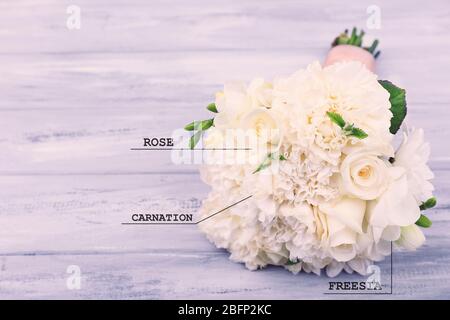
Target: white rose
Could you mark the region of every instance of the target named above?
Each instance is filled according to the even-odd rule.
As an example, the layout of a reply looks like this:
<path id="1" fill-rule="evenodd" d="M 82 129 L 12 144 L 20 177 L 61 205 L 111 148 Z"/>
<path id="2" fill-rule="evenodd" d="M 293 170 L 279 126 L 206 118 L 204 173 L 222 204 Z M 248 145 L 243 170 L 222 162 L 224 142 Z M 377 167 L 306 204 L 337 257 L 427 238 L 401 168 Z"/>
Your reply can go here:
<path id="1" fill-rule="evenodd" d="M 233 82 L 225 84 L 223 92 L 217 92 L 215 102 L 218 111 L 214 122 L 215 126 L 223 129 L 240 127 L 239 126 L 243 116 L 255 109 L 263 108 L 266 109 L 271 108 L 272 104 L 273 91 L 273 87 L 271 83 L 267 82 L 260 78 L 255 78 L 247 88 L 243 83 L 237 82 Z"/>
<path id="2" fill-rule="evenodd" d="M 277 148 L 281 142 L 281 131 L 279 122 L 277 118 L 274 113 L 270 110 L 265 108 L 259 108 L 251 111 L 246 114 L 242 117 L 241 128 L 248 130 L 250 130 L 250 134 L 255 136 L 258 144 L 268 144 L 273 147 Z"/>
<path id="3" fill-rule="evenodd" d="M 225 139 L 225 130 L 217 129 L 216 127 L 212 127 L 204 134 L 203 139 L 203 147 L 207 150 L 203 155 L 203 160 L 207 165 L 220 164 L 225 164 L 236 163 L 236 157 L 234 152 L 225 149 L 236 147 L 229 141 Z"/>
<path id="4" fill-rule="evenodd" d="M 226 141 L 225 139 L 223 130 L 218 129 L 214 127 L 211 127 L 206 133 L 203 140 L 203 144 L 205 148 L 222 148 L 226 147 L 224 145 Z"/>
<path id="5" fill-rule="evenodd" d="M 358 235 L 363 233 L 362 226 L 367 203 L 363 200 L 348 197 L 344 197 L 334 201 L 322 204 L 314 208 L 314 213 L 316 224 L 316 232 L 317 236 L 328 250 L 333 258 L 340 262 L 348 261 L 352 259 L 356 256 Z"/>
<path id="6" fill-rule="evenodd" d="M 425 241 L 425 237 L 420 229 L 417 225 L 413 224 L 405 227 L 401 227 L 401 233 L 400 237 L 396 242 L 396 244 L 406 249 L 411 251 L 415 250 L 419 247 L 422 246 Z"/>
<path id="7" fill-rule="evenodd" d="M 435 176 L 428 166 L 427 163 L 430 153 L 430 148 L 429 144 L 424 142 L 424 134 L 422 129 L 414 130 L 404 134 L 404 139 L 401 146 L 396 152 L 394 166 L 398 166 L 403 167 L 406 171 L 407 178 L 409 187 L 415 198 L 418 204 L 432 197 L 433 185 L 428 181 Z"/>
<path id="8" fill-rule="evenodd" d="M 384 161 L 377 157 L 375 153 L 356 152 L 346 156 L 341 165 L 340 170 L 340 184 L 343 191 L 348 194 L 364 200 L 372 200 L 378 198 L 386 189 L 389 182 L 388 168 Z"/>
<path id="9" fill-rule="evenodd" d="M 259 107 L 272 108 L 273 92 L 273 87 L 272 83 L 264 81 L 265 80 L 261 78 L 257 78 L 252 80 L 250 84 L 248 89 L 248 93 L 252 102 L 253 108 Z"/>
<path id="10" fill-rule="evenodd" d="M 389 186 L 383 194 L 377 200 L 369 201 L 367 211 L 367 219 L 373 231 L 375 243 L 381 239 L 393 241 L 397 239 L 400 235 L 399 227 L 404 227 L 415 223 L 420 215 L 420 210 L 415 199 L 409 189 L 406 175 L 404 169 L 400 167 L 391 167 L 389 170 L 390 177 L 389 178 L 390 182 Z"/>
<path id="11" fill-rule="evenodd" d="M 239 127 L 239 123 L 243 114 L 247 113 L 252 107 L 251 100 L 247 94 L 247 90 L 244 84 L 235 82 L 237 83 L 231 83 L 225 84 L 223 92 L 217 92 L 215 102 L 218 112 L 215 117 L 214 122 L 215 127 L 222 129 L 227 129 Z"/>

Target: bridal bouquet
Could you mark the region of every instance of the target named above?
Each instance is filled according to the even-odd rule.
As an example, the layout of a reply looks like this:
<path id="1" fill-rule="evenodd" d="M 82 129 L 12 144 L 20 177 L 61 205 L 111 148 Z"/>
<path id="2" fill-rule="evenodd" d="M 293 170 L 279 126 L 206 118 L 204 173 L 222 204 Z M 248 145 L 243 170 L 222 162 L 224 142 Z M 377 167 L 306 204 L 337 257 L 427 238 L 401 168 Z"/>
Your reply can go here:
<path id="1" fill-rule="evenodd" d="M 280 265 L 295 273 L 302 270 L 319 274 L 323 268 L 329 276 L 335 276 L 343 270 L 365 274 L 369 264 L 391 254 L 391 242 L 408 250 L 413 250 L 422 245 L 425 239 L 421 229 L 431 226 L 431 222 L 422 212 L 436 204 L 430 179 L 434 177 L 427 164 L 430 151 L 422 130 L 407 128 L 403 122 L 407 113 L 405 91 L 387 80 L 379 80 L 374 71 L 378 40 L 367 47 L 363 46 L 363 33 L 354 29 L 350 35 L 346 32 L 336 38 L 324 64 L 315 62 L 287 77 L 280 77 L 270 82 L 260 78 L 252 80 L 249 85 L 235 83 L 227 84 L 208 108 L 215 116 L 210 119 L 191 123 L 184 128 L 192 133 L 190 148 L 200 147 L 207 152 L 206 164 L 201 169 L 201 177 L 212 189 L 201 208 L 202 219 L 243 199 L 240 203 L 200 223 L 200 228 L 217 247 L 228 249 L 233 261 L 245 263 L 246 267 L 253 270 L 269 265 Z"/>

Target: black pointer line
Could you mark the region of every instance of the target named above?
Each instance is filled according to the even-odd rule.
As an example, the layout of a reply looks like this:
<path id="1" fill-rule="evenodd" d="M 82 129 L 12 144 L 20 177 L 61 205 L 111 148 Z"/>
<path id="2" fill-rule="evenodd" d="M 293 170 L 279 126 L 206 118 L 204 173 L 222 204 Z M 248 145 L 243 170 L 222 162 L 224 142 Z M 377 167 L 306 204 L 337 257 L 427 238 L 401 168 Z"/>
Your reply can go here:
<path id="1" fill-rule="evenodd" d="M 250 148 L 197 148 L 193 149 L 187 148 L 132 148 L 129 150 L 136 151 L 162 151 L 181 150 L 187 150 L 191 151 L 200 150 L 253 150 Z"/>
<path id="2" fill-rule="evenodd" d="M 251 195 L 241 200 L 224 208 L 219 211 L 212 214 L 211 215 L 204 218 L 199 221 L 191 223 L 164 223 L 152 222 L 148 223 L 144 222 L 145 223 L 135 222 L 131 222 L 125 223 L 127 222 L 122 223 L 122 225 L 195 225 L 200 223 L 224 211 L 248 199 L 252 197 L 254 195 Z"/>
<path id="3" fill-rule="evenodd" d="M 249 196 L 227 207 L 209 216 L 208 216 L 197 222 L 194 224 L 198 224 L 218 214 L 238 204 L 252 197 L 252 195 Z"/>

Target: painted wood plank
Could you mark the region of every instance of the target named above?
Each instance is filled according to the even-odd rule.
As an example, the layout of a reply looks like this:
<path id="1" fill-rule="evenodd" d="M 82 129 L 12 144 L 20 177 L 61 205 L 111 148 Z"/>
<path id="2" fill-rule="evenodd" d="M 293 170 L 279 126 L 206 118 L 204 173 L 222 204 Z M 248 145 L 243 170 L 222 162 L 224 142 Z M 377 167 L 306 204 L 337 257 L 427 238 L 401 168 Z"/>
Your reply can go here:
<path id="1" fill-rule="evenodd" d="M 448 263 L 449 247 L 441 247 L 427 256 L 417 257 L 417 253 L 394 253 L 393 295 L 329 295 L 329 282 L 337 280 L 304 273 L 294 275 L 283 269 L 272 267 L 258 271 L 248 271 L 243 266 L 229 261 L 224 252 L 213 252 L 205 254 L 172 252 L 156 253 L 107 254 L 91 255 L 82 254 L 13 256 L 0 256 L 0 298 L 65 299 L 374 299 L 416 299 L 423 298 L 450 299 L 450 291 L 444 286 L 450 279 Z M 79 290 L 69 290 L 66 284 L 70 275 L 67 268 L 74 265 L 79 267 L 81 272 L 81 286 Z M 388 260 L 378 264 L 381 268 L 381 282 L 384 292 L 390 292 L 390 264 Z M 343 274 L 337 279 L 341 281 L 366 281 L 364 276 Z"/>
<path id="2" fill-rule="evenodd" d="M 182 126 L 192 120 L 196 112 L 188 112 L 197 109 L 200 119 L 210 116 L 203 109 L 191 104 L 185 108 L 177 108 L 173 112 L 160 110 L 156 112 L 149 109 L 131 107 L 124 109 L 105 110 L 101 109 L 70 109 L 42 110 L 38 112 L 22 111 L 0 111 L 0 125 L 2 132 L 0 140 L 0 148 L 6 152 L 0 153 L 0 174 L 37 174 L 130 173 L 163 172 L 172 173 L 197 171 L 198 166 L 193 164 L 178 164 L 173 160 L 171 151 L 132 151 L 130 148 L 143 146 L 143 137 L 172 137 L 176 129 L 187 139 L 190 134 L 183 131 Z M 447 120 L 450 116 L 450 109 L 445 105 L 419 104 L 409 106 L 408 119 L 409 126 L 424 127 L 426 138 L 431 144 L 431 164 L 433 168 L 450 168 L 450 148 L 446 148 L 450 139 L 450 128 Z M 186 139 L 182 146 L 187 147 Z M 174 155 L 180 151 L 173 151 Z"/>
<path id="3" fill-rule="evenodd" d="M 252 78 L 260 76 L 270 79 L 276 76 L 288 75 L 316 60 L 323 61 L 330 45 L 326 42 L 319 48 L 307 48 L 275 50 L 264 49 L 258 50 L 212 51 L 136 53 L 57 54 L 1 55 L 2 59 L 7 62 L 2 67 L 2 77 L 0 81 L 0 109 L 12 110 L 23 109 L 27 110 L 44 109 L 85 109 L 99 108 L 106 110 L 118 108 L 142 107 L 152 111 L 189 109 L 192 113 L 210 102 L 216 91 L 222 89 L 224 82 L 237 80 L 248 81 Z M 382 48 L 386 54 L 379 57 L 377 64 L 379 77 L 390 80 L 407 89 L 409 104 L 448 104 L 450 100 L 449 93 L 436 84 L 450 82 L 450 58 L 442 48 L 442 42 L 437 42 L 427 50 L 434 52 L 431 63 L 423 63 L 424 59 L 429 60 L 426 52 L 411 52 L 386 46 Z"/>
<path id="4" fill-rule="evenodd" d="M 144 175 L 30 176 L 2 177 L 0 184 L 3 191 L 0 203 L 0 224 L 2 228 L 0 246 L 0 252 L 32 252 L 47 251 L 64 252 L 141 251 L 149 248 L 159 250 L 165 249 L 196 250 L 202 251 L 213 249 L 199 232 L 196 226 L 125 226 L 120 223 L 131 221 L 131 215 L 135 213 L 174 213 L 195 214 L 202 200 L 207 194 L 207 186 L 202 183 L 197 176 L 187 175 L 157 175 Z"/>
<path id="5" fill-rule="evenodd" d="M 216 251 L 194 225 L 184 226 L 140 226 L 121 225 L 122 222 L 130 222 L 132 213 L 192 213 L 196 219 L 196 214 L 201 202 L 207 195 L 209 187 L 201 182 L 198 176 L 188 174 L 168 175 L 119 175 L 113 175 L 15 176 L 1 176 L 0 183 L 2 194 L 0 198 L 0 224 L 2 228 L 0 246 L 0 254 L 12 254 L 50 252 L 62 253 L 79 252 L 142 252 L 164 250 L 176 252 L 191 251 Z M 429 238 L 428 247 L 437 250 L 450 244 L 448 233 L 450 218 L 448 213 L 450 206 L 450 170 L 436 171 L 435 185 L 439 206 L 430 212 L 430 217 L 434 222 L 433 227 L 424 231 Z M 428 250 L 424 249 L 417 257 L 427 256 Z"/>
<path id="6" fill-rule="evenodd" d="M 358 2 L 347 0 L 336 2 L 324 0 L 312 2 L 308 1 L 228 1 L 224 3 L 200 0 L 186 2 L 181 0 L 171 1 L 169 6 L 166 1 L 131 0 L 126 2 L 103 0 L 99 1 L 79 0 L 75 3 L 82 9 L 82 22 L 80 31 L 69 31 L 66 27 L 66 9 L 73 1 L 44 0 L 37 3 L 31 0 L 21 0 L 14 3 L 2 3 L 1 11 L 2 47 L 0 52 L 7 53 L 70 52 L 91 52 L 182 51 L 202 49 L 226 50 L 240 48 L 292 48 L 312 47 L 321 48 L 333 38 L 337 31 L 354 25 L 365 26 L 368 15 L 365 10 L 374 2 L 367 0 Z M 450 9 L 445 0 L 432 1 L 425 6 L 419 0 L 394 2 L 387 0 L 376 1 L 382 11 L 382 27 L 377 33 L 387 45 L 399 49 L 422 49 L 426 53 L 426 45 L 438 43 L 447 44 L 450 36 L 446 31 L 449 25 L 448 16 Z M 420 39 L 420 41 L 405 41 L 405 39 Z"/>

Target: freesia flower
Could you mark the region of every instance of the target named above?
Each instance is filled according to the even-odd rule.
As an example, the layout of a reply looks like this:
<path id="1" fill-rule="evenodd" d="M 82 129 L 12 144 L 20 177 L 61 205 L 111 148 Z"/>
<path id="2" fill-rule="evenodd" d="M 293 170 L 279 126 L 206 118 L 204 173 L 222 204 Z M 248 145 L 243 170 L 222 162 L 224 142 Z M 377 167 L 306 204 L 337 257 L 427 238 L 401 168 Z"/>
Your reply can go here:
<path id="1" fill-rule="evenodd" d="M 383 194 L 376 200 L 369 201 L 368 205 L 367 216 L 369 223 L 373 228 L 375 243 L 382 239 L 392 241 L 397 240 L 400 235 L 400 227 L 405 227 L 415 223 L 420 215 L 420 210 L 408 184 L 406 173 L 404 169 L 400 167 L 392 167 L 389 171 L 391 180 L 389 186 Z"/>
<path id="2" fill-rule="evenodd" d="M 396 242 L 397 245 L 411 251 L 415 250 L 421 246 L 422 246 L 425 241 L 425 237 L 420 229 L 417 225 L 413 224 L 405 227 L 401 227 L 401 230 L 400 237 Z"/>

